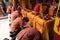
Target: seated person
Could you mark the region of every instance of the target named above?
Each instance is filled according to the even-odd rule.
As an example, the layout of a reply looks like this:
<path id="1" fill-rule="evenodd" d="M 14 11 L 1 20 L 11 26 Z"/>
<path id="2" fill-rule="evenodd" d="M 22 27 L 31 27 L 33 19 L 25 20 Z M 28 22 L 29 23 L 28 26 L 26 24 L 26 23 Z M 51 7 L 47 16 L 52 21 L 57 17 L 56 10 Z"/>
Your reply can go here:
<path id="1" fill-rule="evenodd" d="M 39 15 L 40 3 L 37 3 L 35 7 L 34 8 L 35 15 Z"/>
<path id="2" fill-rule="evenodd" d="M 55 13 L 54 9 L 55 11 L 55 8 L 49 8 L 49 12 L 48 13 L 44 18 L 46 20 L 50 20 L 54 19 L 55 15 L 54 11 Z"/>
<path id="3" fill-rule="evenodd" d="M 26 23 L 30 20 L 26 17 L 25 16 L 22 20 L 22 17 L 19 17 L 15 19 L 11 25 L 10 30 L 10 38 L 11 36 L 13 40 L 14 38 L 12 37 L 15 37 L 18 32 L 22 30 L 20 29 L 23 29 L 29 27 L 30 27 L 30 25 Z M 18 29 L 19 29 L 19 30 L 18 31 Z M 15 34 L 14 35 L 14 33 L 15 33 Z"/>
<path id="4" fill-rule="evenodd" d="M 13 5 L 11 11 L 12 12 L 13 12 L 17 10 L 16 5 Z"/>
<path id="5" fill-rule="evenodd" d="M 11 14 L 11 23 L 18 17 L 19 17 L 21 13 L 19 12 L 21 12 L 21 8 L 19 7 L 18 6 L 17 10 L 12 13 Z"/>
<path id="6" fill-rule="evenodd" d="M 36 30 L 34 28 L 30 27 L 29 27 L 27 28 L 26 28 L 22 30 L 17 34 L 16 39 L 17 40 L 42 40 L 41 34 Z"/>
<path id="7" fill-rule="evenodd" d="M 48 12 L 48 8 L 49 8 L 47 4 L 46 3 L 44 4 L 45 3 L 42 4 L 43 12 L 44 17 Z"/>
<path id="8" fill-rule="evenodd" d="M 39 18 L 43 18 L 42 9 L 42 3 L 41 5 L 42 1 L 41 0 L 39 1 L 38 2 L 35 6 L 33 10 L 35 13 L 34 12 L 35 15 L 41 17 Z"/>

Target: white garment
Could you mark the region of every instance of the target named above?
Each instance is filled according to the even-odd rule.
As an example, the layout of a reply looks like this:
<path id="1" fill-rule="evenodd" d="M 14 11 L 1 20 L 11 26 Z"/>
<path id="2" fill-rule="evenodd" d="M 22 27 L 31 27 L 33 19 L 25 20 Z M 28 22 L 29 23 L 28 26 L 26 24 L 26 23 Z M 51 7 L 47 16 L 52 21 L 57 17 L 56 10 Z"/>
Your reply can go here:
<path id="1" fill-rule="evenodd" d="M 18 40 L 17 37 L 16 40 Z"/>
<path id="2" fill-rule="evenodd" d="M 11 22 L 11 17 L 10 19 L 11 15 L 10 17 L 11 14 L 8 14 L 9 25 Z"/>

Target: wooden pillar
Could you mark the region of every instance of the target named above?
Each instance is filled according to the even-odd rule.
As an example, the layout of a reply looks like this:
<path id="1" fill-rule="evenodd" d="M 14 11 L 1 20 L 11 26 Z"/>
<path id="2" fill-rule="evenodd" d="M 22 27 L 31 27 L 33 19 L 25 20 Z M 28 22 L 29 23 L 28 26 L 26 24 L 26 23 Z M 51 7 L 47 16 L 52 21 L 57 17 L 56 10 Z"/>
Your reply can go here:
<path id="1" fill-rule="evenodd" d="M 32 9 L 32 4 L 31 6 L 30 0 L 28 0 L 28 3 L 29 9 Z"/>
<path id="2" fill-rule="evenodd" d="M 26 8 L 26 4 L 25 4 L 24 0 L 21 0 L 21 6 L 22 8 Z"/>
<path id="3" fill-rule="evenodd" d="M 14 4 L 14 0 L 11 0 L 12 6 Z"/>
<path id="4" fill-rule="evenodd" d="M 40 5 L 40 11 L 39 12 L 41 17 L 43 17 L 43 14 L 42 3 Z"/>

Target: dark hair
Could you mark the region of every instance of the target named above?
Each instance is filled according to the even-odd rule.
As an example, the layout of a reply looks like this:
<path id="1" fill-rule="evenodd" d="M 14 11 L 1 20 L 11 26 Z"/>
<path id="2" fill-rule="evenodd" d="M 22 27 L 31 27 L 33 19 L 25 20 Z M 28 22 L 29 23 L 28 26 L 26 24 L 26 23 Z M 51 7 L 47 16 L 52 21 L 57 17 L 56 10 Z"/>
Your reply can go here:
<path id="1" fill-rule="evenodd" d="M 17 10 L 21 10 L 21 8 L 22 7 L 18 6 Z"/>
<path id="2" fill-rule="evenodd" d="M 59 0 L 55 0 L 57 4 L 58 2 L 59 4 Z"/>
<path id="3" fill-rule="evenodd" d="M 44 1 L 42 0 L 38 0 L 38 3 L 42 3 Z"/>
<path id="4" fill-rule="evenodd" d="M 60 6 L 58 12 L 57 17 L 59 17 L 60 19 Z"/>
<path id="5" fill-rule="evenodd" d="M 22 18 L 22 13 L 20 13 L 19 14 Z"/>
<path id="6" fill-rule="evenodd" d="M 47 4 L 45 3 L 41 4 L 44 6 L 47 6 Z"/>
<path id="7" fill-rule="evenodd" d="M 10 0 L 5 0 L 7 2 Z"/>
<path id="8" fill-rule="evenodd" d="M 23 20 L 23 22 L 28 22 L 29 21 L 28 17 L 24 17 Z"/>
<path id="9" fill-rule="evenodd" d="M 50 1 L 48 0 L 44 1 L 47 3 Z"/>

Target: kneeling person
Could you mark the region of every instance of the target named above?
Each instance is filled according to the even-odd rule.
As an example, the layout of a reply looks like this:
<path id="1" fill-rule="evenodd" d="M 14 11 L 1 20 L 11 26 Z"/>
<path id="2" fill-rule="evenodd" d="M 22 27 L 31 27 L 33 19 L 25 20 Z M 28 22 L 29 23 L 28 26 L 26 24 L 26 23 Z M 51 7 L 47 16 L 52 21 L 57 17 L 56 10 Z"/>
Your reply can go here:
<path id="1" fill-rule="evenodd" d="M 21 31 L 21 29 L 23 29 L 27 27 L 31 27 L 26 23 L 30 20 L 26 17 L 22 18 L 23 17 L 19 17 L 15 19 L 11 25 L 10 30 L 10 37 L 12 37 L 12 38 L 16 36 L 16 33 L 17 35 L 19 31 Z M 14 33 L 15 33 L 15 34 L 14 35 Z M 19 30 L 18 30 L 18 29 L 19 29 Z"/>

